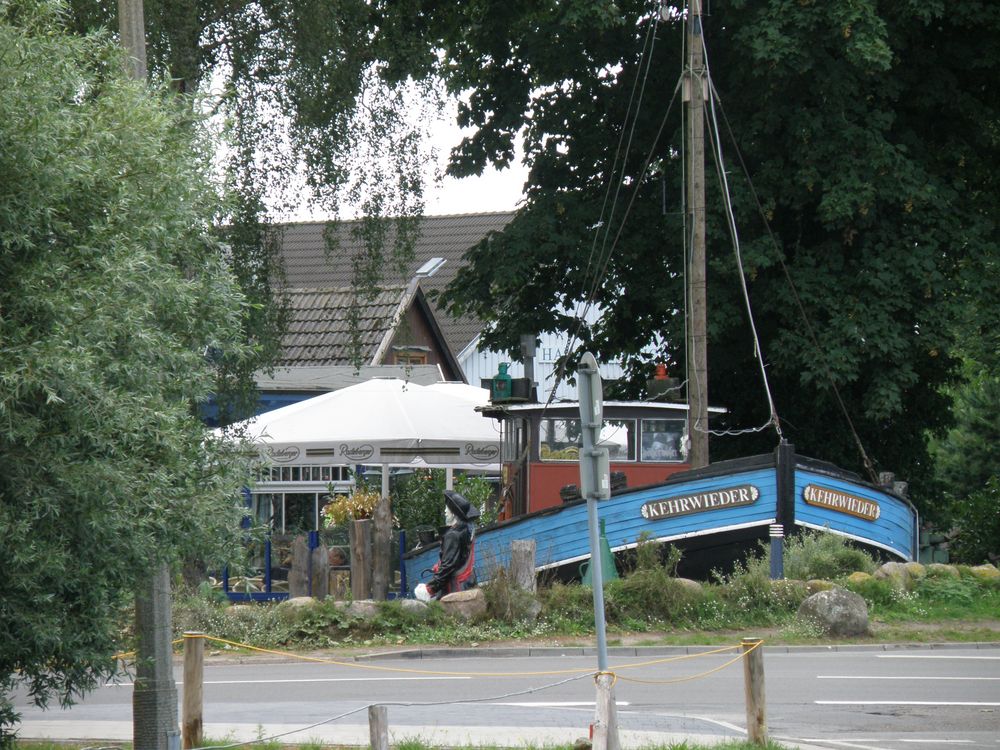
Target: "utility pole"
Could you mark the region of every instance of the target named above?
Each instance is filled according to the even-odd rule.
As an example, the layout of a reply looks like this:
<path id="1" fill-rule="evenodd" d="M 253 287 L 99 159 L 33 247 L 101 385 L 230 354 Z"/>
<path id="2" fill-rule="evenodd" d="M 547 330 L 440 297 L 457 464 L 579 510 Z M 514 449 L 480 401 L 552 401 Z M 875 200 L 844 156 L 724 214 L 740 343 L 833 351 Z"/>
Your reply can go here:
<path id="1" fill-rule="evenodd" d="M 689 0 L 686 39 L 687 49 L 687 65 L 683 85 L 683 94 L 687 108 L 687 162 L 686 167 L 687 229 L 690 240 L 690 261 L 687 274 L 689 306 L 687 348 L 688 437 L 690 441 L 689 462 L 695 469 L 709 464 L 708 426 L 707 307 L 704 142 L 704 112 L 707 95 L 707 73 L 704 66 L 702 27 L 702 0 Z"/>
<path id="2" fill-rule="evenodd" d="M 122 46 L 128 52 L 130 65 L 128 72 L 133 79 L 145 81 L 147 73 L 147 65 L 144 24 L 143 0 L 118 0 L 119 31 Z"/>
<path id="3" fill-rule="evenodd" d="M 133 697 L 133 750 L 179 750 L 180 746 L 176 687 L 172 669 L 171 586 L 169 565 L 154 560 L 148 580 L 140 586 L 135 598 L 135 628 L 138 642 Z M 129 57 L 127 72 L 132 79 L 145 82 L 147 72 L 143 0 L 118 0 L 119 30 L 121 42 Z"/>

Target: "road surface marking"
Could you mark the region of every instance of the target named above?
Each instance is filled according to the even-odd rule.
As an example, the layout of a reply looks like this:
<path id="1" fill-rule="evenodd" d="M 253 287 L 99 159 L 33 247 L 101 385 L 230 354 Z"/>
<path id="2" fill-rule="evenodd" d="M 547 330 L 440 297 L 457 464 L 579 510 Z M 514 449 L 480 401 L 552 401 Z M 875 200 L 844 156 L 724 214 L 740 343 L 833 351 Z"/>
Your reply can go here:
<path id="1" fill-rule="evenodd" d="M 955 681 L 967 680 L 976 681 L 1000 681 L 1000 677 L 961 677 L 953 676 L 949 677 L 931 676 L 922 677 L 910 676 L 874 676 L 852 675 L 818 675 L 816 679 L 846 679 L 869 680 L 915 680 L 944 681 L 948 680 Z"/>
<path id="2" fill-rule="evenodd" d="M 390 682 L 440 680 L 469 680 L 473 678 L 466 676 L 423 676 L 419 677 L 367 677 L 345 678 L 313 678 L 291 679 L 257 679 L 204 681 L 203 685 L 243 685 L 266 684 L 311 683 L 367 682 L 385 681 Z M 128 687 L 135 686 L 132 682 L 105 683 L 104 687 Z M 183 682 L 175 682 L 176 686 L 181 687 Z"/>
<path id="3" fill-rule="evenodd" d="M 899 742 L 908 743 L 935 744 L 973 744 L 974 740 L 960 740 L 938 739 L 900 739 Z"/>
<path id="4" fill-rule="evenodd" d="M 593 708 L 596 704 L 593 701 L 589 702 L 491 702 L 486 705 L 516 707 L 535 708 L 533 707 L 550 708 L 560 707 L 565 708 L 574 708 L 578 707 L 589 708 Z M 632 705 L 628 702 L 616 701 L 616 706 L 625 707 Z"/>
<path id="5" fill-rule="evenodd" d="M 1000 656 L 963 656 L 959 655 L 955 656 L 945 655 L 921 655 L 899 654 L 877 654 L 877 658 L 919 659 L 951 659 L 974 660 L 1000 660 Z"/>
<path id="6" fill-rule="evenodd" d="M 956 702 L 934 701 L 871 701 L 849 700 L 818 700 L 814 703 L 822 705 L 889 705 L 912 706 L 981 706 L 1000 707 L 1000 702 Z"/>

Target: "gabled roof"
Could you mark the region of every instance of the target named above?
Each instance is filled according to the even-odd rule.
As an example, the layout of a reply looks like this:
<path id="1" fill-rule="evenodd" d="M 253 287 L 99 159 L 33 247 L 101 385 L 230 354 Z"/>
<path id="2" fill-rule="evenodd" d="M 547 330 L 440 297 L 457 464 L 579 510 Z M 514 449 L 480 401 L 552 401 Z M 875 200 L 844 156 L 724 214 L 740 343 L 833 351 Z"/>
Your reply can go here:
<path id="1" fill-rule="evenodd" d="M 276 368 L 308 368 L 337 365 L 381 365 L 387 359 L 391 345 L 408 310 L 413 310 L 423 318 L 440 356 L 454 375 L 461 377 L 462 370 L 444 338 L 434 314 L 422 291 L 419 278 L 407 284 L 379 287 L 372 296 L 356 292 L 351 287 L 286 289 L 289 305 L 289 322 L 281 344 L 281 358 L 274 363 Z M 352 335 L 351 315 L 357 309 L 357 340 Z"/>
<path id="2" fill-rule="evenodd" d="M 345 288 L 351 285 L 351 261 L 362 245 L 352 234 L 361 224 L 357 220 L 334 223 L 332 229 L 338 238 L 338 251 L 328 254 L 324 233 L 327 225 L 324 221 L 283 225 L 282 256 L 287 286 L 298 289 L 322 287 Z M 422 217 L 420 221 L 420 233 L 415 245 L 413 265 L 402 278 L 386 278 L 384 283 L 406 283 L 429 260 L 442 257 L 445 261 L 432 276 L 421 278 L 421 287 L 426 292 L 443 289 L 455 277 L 463 264 L 462 255 L 491 232 L 502 230 L 515 215 L 511 212 Z M 433 304 L 435 318 L 452 352 L 461 352 L 483 329 L 479 321 L 472 317 L 450 318 Z"/>
<path id="3" fill-rule="evenodd" d="M 340 365 L 351 364 L 355 354 L 348 318 L 355 292 L 349 287 L 336 288 L 300 288 L 287 290 L 290 316 L 288 328 L 282 339 L 282 355 L 274 367 Z M 361 363 L 368 365 L 379 364 L 373 359 L 387 337 L 391 338 L 398 309 L 405 305 L 409 297 L 407 286 L 398 285 L 380 288 L 372 299 L 364 299 L 358 306 L 360 317 L 358 324 Z"/>

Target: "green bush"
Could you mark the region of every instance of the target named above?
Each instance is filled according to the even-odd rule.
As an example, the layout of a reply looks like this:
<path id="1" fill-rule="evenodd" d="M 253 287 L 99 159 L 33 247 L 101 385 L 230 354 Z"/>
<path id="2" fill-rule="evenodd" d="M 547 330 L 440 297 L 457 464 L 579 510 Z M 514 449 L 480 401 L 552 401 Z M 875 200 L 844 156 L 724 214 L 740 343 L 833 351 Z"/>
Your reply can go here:
<path id="1" fill-rule="evenodd" d="M 939 577 L 927 577 L 917 582 L 914 588 L 916 595 L 925 600 L 967 606 L 973 605 L 980 592 L 980 588 L 973 580 L 965 578 Z"/>
<path id="2" fill-rule="evenodd" d="M 639 536 L 635 547 L 624 559 L 624 566 L 626 570 L 635 571 L 654 570 L 661 569 L 665 570 L 669 576 L 676 576 L 678 567 L 682 557 L 682 550 L 671 544 L 662 544 L 653 542 L 649 532 L 642 532 Z"/>
<path id="3" fill-rule="evenodd" d="M 902 592 L 890 579 L 868 578 L 860 581 L 848 581 L 844 583 L 845 588 L 863 597 L 871 610 L 891 607 L 898 601 Z"/>
<path id="4" fill-rule="evenodd" d="M 534 596 L 514 584 L 507 569 L 501 567 L 493 573 L 488 583 L 482 586 L 487 605 L 487 617 L 506 623 L 510 623 L 533 619 L 537 612 L 538 603 Z"/>
<path id="5" fill-rule="evenodd" d="M 591 589 L 577 584 L 566 584 L 555 581 L 552 585 L 538 589 L 539 598 L 543 606 L 542 617 L 554 627 L 564 628 L 567 633 L 589 632 L 593 625 L 593 594 Z"/>
<path id="6" fill-rule="evenodd" d="M 872 573 L 876 570 L 877 564 L 870 554 L 851 545 L 849 541 L 843 537 L 830 533 L 808 531 L 788 538 L 785 542 L 783 559 L 784 563 L 784 573 L 787 578 L 802 580 L 818 579 L 835 580 L 856 571 Z"/>
<path id="7" fill-rule="evenodd" d="M 607 619 L 615 624 L 642 623 L 676 623 L 684 617 L 690 605 L 696 602 L 700 597 L 671 577 L 664 567 L 640 569 L 625 578 L 609 581 L 605 591 L 605 607 Z"/>
<path id="8" fill-rule="evenodd" d="M 233 606 L 225 599 L 221 600 L 212 592 L 206 595 L 186 593 L 174 596 L 172 616 L 176 638 L 180 637 L 184 631 L 199 631 L 211 636 L 243 644 L 271 648 L 286 644 L 294 639 L 277 607 L 266 604 L 253 604 Z"/>
<path id="9" fill-rule="evenodd" d="M 770 564 L 766 546 L 762 545 L 756 554 L 751 554 L 745 561 L 737 563 L 729 576 L 715 571 L 714 576 L 721 587 L 721 596 L 723 600 L 743 612 L 748 622 L 757 623 L 776 613 L 787 609 L 789 605 L 785 596 L 775 596 L 770 577 Z"/>

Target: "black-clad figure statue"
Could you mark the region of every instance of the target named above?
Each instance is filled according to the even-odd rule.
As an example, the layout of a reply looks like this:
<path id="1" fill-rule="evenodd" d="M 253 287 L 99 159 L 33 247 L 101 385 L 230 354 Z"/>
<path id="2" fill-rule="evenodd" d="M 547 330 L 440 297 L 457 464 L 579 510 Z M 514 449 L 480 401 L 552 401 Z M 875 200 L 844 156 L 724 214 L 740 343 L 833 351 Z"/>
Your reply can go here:
<path id="1" fill-rule="evenodd" d="M 458 492 L 448 490 L 444 492 L 448 527 L 442 537 L 439 560 L 432 570 L 433 578 L 426 585 L 427 594 L 434 599 L 439 599 L 447 594 L 463 591 L 475 587 L 477 583 L 474 567 L 474 552 L 475 520 L 480 517 L 480 511 Z"/>

